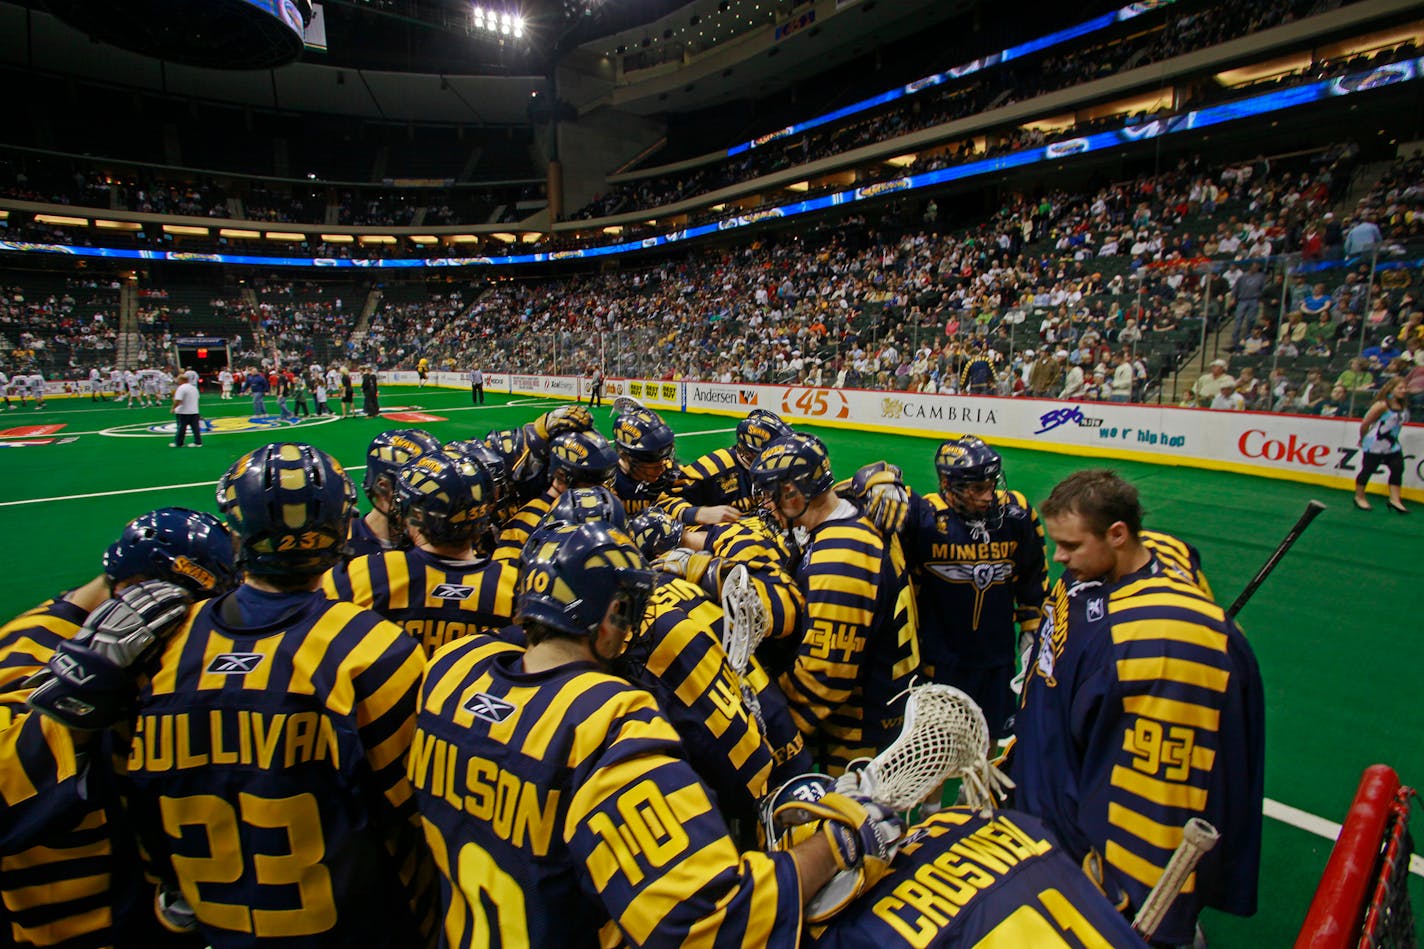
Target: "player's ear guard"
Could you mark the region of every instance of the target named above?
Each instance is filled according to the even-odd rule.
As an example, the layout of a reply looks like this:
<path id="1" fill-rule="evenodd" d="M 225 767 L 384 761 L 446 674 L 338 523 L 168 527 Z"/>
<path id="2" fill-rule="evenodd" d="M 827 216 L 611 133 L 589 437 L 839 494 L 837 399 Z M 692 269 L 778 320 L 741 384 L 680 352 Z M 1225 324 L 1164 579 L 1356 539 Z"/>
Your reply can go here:
<path id="1" fill-rule="evenodd" d="M 94 609 L 73 639 L 61 642 L 45 669 L 26 683 L 35 685 L 27 700 L 30 707 L 73 728 L 88 730 L 105 729 L 125 720 L 132 713 L 136 697 L 136 679 L 146 661 L 185 616 L 192 597 L 183 589 L 166 581 L 150 580 L 131 587 Z"/>

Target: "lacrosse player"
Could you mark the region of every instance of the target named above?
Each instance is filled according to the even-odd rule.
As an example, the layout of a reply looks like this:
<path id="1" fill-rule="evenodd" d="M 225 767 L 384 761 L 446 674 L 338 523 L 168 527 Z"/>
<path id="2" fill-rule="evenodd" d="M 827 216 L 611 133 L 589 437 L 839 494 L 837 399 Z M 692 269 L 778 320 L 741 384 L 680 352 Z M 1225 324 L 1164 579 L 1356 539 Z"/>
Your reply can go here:
<path id="1" fill-rule="evenodd" d="M 1225 612 L 1141 540 L 1142 509 L 1136 488 L 1108 470 L 1078 471 L 1055 487 L 1042 507 L 1047 532 L 1056 544 L 1055 560 L 1066 568 L 1050 594 L 1016 721 L 1008 771 L 1017 785 L 1013 805 L 1041 819 L 1068 853 L 1092 868 L 1108 895 L 1136 911 L 1165 868 L 1189 818 L 1203 818 L 1219 830 L 1221 843 L 1202 859 L 1158 929 L 1156 939 L 1167 945 L 1190 944 L 1203 906 L 1246 916 L 1255 912 L 1261 836 L 1264 748 L 1262 683 L 1252 649 Z"/>

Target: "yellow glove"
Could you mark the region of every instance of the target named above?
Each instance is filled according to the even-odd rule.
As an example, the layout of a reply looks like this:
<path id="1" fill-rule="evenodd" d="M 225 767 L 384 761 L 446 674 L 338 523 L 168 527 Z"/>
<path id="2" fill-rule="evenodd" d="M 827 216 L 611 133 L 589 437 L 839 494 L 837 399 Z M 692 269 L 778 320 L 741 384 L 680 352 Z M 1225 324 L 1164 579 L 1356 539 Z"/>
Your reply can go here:
<path id="1" fill-rule="evenodd" d="M 874 886 L 889 870 L 896 843 L 904 833 L 904 824 L 896 814 L 864 797 L 830 792 L 813 802 L 793 801 L 777 807 L 772 816 L 775 824 L 792 826 L 820 820 L 818 831 L 827 841 L 840 872 L 808 902 L 806 919 L 813 923 L 821 922 L 833 916 L 859 895 Z"/>

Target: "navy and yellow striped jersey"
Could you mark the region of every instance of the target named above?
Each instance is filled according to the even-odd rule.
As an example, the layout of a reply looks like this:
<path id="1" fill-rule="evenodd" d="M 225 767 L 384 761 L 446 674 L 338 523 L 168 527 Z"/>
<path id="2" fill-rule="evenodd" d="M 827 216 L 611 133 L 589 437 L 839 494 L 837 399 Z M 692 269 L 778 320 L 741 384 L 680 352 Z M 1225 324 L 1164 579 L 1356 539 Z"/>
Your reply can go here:
<path id="1" fill-rule="evenodd" d="M 1207 819 L 1221 831 L 1221 843 L 1201 860 L 1157 933 L 1168 944 L 1190 943 L 1197 914 L 1204 905 L 1247 916 L 1255 910 L 1261 834 L 1264 711 L 1260 674 L 1249 645 L 1220 607 L 1154 563 L 1113 583 L 1079 582 L 1068 573 L 1053 588 L 1016 723 L 1017 740 L 1009 760 L 1016 806 L 1041 818 L 1075 859 L 1095 849 L 1105 860 L 1108 874 L 1136 908 L 1159 878 L 1191 817 Z"/>
<path id="2" fill-rule="evenodd" d="M 664 478 L 654 482 L 640 481 L 618 467 L 615 473 L 611 491 L 622 503 L 627 517 L 632 518 L 642 513 L 663 497 L 667 485 Z"/>
<path id="3" fill-rule="evenodd" d="M 507 521 L 501 526 L 495 551 L 492 556 L 495 560 L 518 563 L 523 549 L 529 538 L 555 503 L 556 498 L 546 493 L 530 499 Z"/>
<path id="4" fill-rule="evenodd" d="M 695 524 L 695 508 L 725 505 L 730 505 L 745 513 L 753 509 L 752 486 L 748 468 L 737 461 L 732 449 L 723 447 L 682 466 L 678 479 L 658 505 L 683 525 Z"/>
<path id="5" fill-rule="evenodd" d="M 323 577 L 323 589 L 329 598 L 348 602 L 373 610 L 405 629 L 423 648 L 427 656 L 456 638 L 479 634 L 495 634 L 512 622 L 518 570 L 516 565 L 496 560 L 452 561 L 417 548 L 385 551 L 338 565 Z"/>
<path id="6" fill-rule="evenodd" d="M 356 557 L 379 553 L 384 550 L 391 549 L 391 544 L 376 535 L 367 523 L 363 516 L 353 516 L 349 522 L 347 546 L 349 556 Z"/>
<path id="7" fill-rule="evenodd" d="M 267 620 L 244 620 L 245 611 L 263 595 L 244 588 L 195 606 L 165 645 L 151 679 L 142 687 L 124 778 L 131 815 L 156 876 L 180 886 L 210 946 L 423 946 L 435 939 L 435 882 L 405 771 L 424 656 L 415 640 L 374 612 L 312 592 L 271 597 Z"/>
<path id="8" fill-rule="evenodd" d="M 0 894 L 7 912 L 11 939 L 19 946 L 104 946 L 115 944 L 115 918 L 121 908 L 143 897 L 116 883 L 110 808 L 118 805 L 101 767 L 88 767 L 92 757 L 79 751 L 68 729 L 28 709 L 19 683 L 45 666 L 61 641 L 72 638 L 87 617 L 85 610 L 62 598 L 49 600 L 0 628 L 0 690 L 12 690 L 0 697 L 0 770 L 0 796 L 5 816 L 0 828 Z"/>
<path id="9" fill-rule="evenodd" d="M 997 736 L 1013 713 L 1017 700 L 1010 686 L 1018 657 L 1018 632 L 1036 635 L 1048 584 L 1044 534 L 1036 512 L 1019 491 L 999 491 L 997 500 L 1003 517 L 987 523 L 969 520 L 955 511 L 941 492 L 925 496 L 912 493 L 906 526 L 901 535 L 912 567 L 920 625 L 920 644 L 925 674 L 933 680 L 962 688 L 980 705 L 992 730 Z"/>
<path id="10" fill-rule="evenodd" d="M 1043 949 L 1054 946 L 1143 947 L 1143 941 L 1037 820 L 1017 811 L 999 810 L 986 817 L 966 807 L 946 809 L 910 829 L 886 876 L 825 926 L 817 926 L 803 945 L 820 949 L 947 949 L 952 946 L 985 949 Z"/>
<path id="11" fill-rule="evenodd" d="M 1153 556 L 1161 569 L 1196 587 L 1208 598 L 1215 599 L 1203 570 L 1200 554 L 1195 547 L 1171 535 L 1159 531 L 1143 529 L 1139 531 L 1138 540 Z"/>
<path id="12" fill-rule="evenodd" d="M 26 678 L 45 667 L 60 642 L 74 637 L 87 616 L 87 612 L 61 596 L 47 601 L 15 618 L 0 628 L 0 691 L 11 690 Z"/>
<path id="13" fill-rule="evenodd" d="M 800 620 L 805 608 L 805 597 L 790 574 L 789 553 L 777 540 L 769 536 L 755 519 L 746 519 L 736 522 L 706 526 L 706 550 L 715 561 L 708 573 L 714 575 L 716 587 L 719 591 L 728 573 L 739 564 L 747 569 L 749 581 L 767 612 L 769 623 L 766 640 L 790 639 L 798 633 Z"/>
<path id="14" fill-rule="evenodd" d="M 698 587 L 682 579 L 660 576 L 638 632 L 633 636 L 624 654 L 612 664 L 613 671 L 652 693 L 678 733 L 690 763 L 714 793 L 718 807 L 727 818 L 754 819 L 758 802 L 766 794 L 773 766 L 773 751 L 761 724 L 743 701 L 740 678 L 731 666 L 722 645 L 725 619 L 721 608 Z M 793 726 L 780 739 L 800 747 L 799 734 Z M 789 726 L 783 699 L 780 704 L 782 726 Z M 767 702 L 775 710 L 775 696 Z"/>
<path id="15" fill-rule="evenodd" d="M 460 949 L 497 945 L 593 949 L 602 944 L 599 930 L 634 947 L 702 944 L 723 947 L 795 946 L 800 936 L 800 886 L 790 854 L 739 853 L 700 779 L 686 760 L 677 734 L 649 693 L 582 661 L 535 673 L 523 671 L 523 650 L 500 642 L 473 639 L 457 641 L 435 655 L 426 672 L 410 769 L 430 847 L 442 876 L 443 944 Z"/>
<path id="16" fill-rule="evenodd" d="M 851 759 L 880 750 L 897 734 L 903 718 L 903 706 L 893 703 L 921 667 L 915 606 L 906 563 L 897 535 L 885 541 L 874 525 L 848 502 L 842 500 L 832 517 L 812 529 L 794 575 L 806 598 L 802 637 L 792 669 L 779 679 L 799 729 L 811 744 L 813 753 L 836 773 Z"/>
<path id="17" fill-rule="evenodd" d="M 72 733 L 59 722 L 29 710 L 25 702 L 27 691 L 12 691 L 0 695 L 0 801 L 4 807 L 5 820 L 0 822 L 0 851 L 7 854 L 32 847 L 44 840 L 49 828 L 55 826 L 54 814 L 71 815 L 77 811 L 87 813 L 93 807 L 86 802 L 85 777 L 86 757 L 76 747 Z"/>

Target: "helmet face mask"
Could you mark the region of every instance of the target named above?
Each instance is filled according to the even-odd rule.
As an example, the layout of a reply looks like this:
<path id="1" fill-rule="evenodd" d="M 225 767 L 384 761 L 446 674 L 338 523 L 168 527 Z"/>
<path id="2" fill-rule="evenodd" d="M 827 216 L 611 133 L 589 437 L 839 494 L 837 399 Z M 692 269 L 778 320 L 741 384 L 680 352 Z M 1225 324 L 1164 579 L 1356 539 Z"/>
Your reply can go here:
<path id="1" fill-rule="evenodd" d="M 562 486 L 563 490 L 591 487 L 611 487 L 616 474 L 618 462 L 617 452 L 605 438 L 596 432 L 578 432 L 559 435 L 549 445 L 550 480 Z"/>
<path id="2" fill-rule="evenodd" d="M 750 467 L 754 464 L 761 451 L 777 440 L 793 434 L 793 430 L 778 415 L 763 409 L 755 409 L 737 425 L 736 439 L 733 450 L 734 455 L 743 466 Z"/>
<path id="3" fill-rule="evenodd" d="M 970 521 L 996 527 L 1003 519 L 1003 506 L 1000 500 L 1001 492 L 1006 490 L 1001 456 L 977 437 L 965 436 L 942 443 L 936 453 L 935 464 L 939 478 L 941 493 L 956 513 Z"/>
<path id="4" fill-rule="evenodd" d="M 371 441 L 367 451 L 367 466 L 362 488 L 369 502 L 380 512 L 389 514 L 389 509 L 381 510 L 378 498 L 392 499 L 394 493 L 397 474 L 405 464 L 423 455 L 439 451 L 441 447 L 440 442 L 428 433 L 418 429 L 402 429 L 380 433 Z"/>

